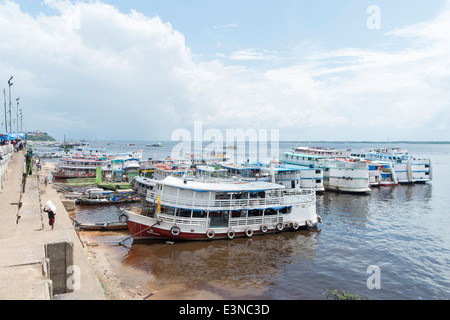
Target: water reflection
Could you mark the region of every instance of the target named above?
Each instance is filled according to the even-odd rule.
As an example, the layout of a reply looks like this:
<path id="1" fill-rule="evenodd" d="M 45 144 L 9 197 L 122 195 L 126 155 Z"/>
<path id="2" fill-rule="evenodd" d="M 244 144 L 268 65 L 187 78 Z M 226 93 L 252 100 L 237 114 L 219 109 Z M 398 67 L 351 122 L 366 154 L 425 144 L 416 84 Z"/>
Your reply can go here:
<path id="1" fill-rule="evenodd" d="M 157 286 L 161 283 L 176 283 L 184 288 L 178 298 L 189 298 L 192 294 L 192 290 L 206 292 L 211 296 L 227 299 L 252 299 L 260 297 L 274 285 L 273 280 L 286 269 L 286 265 L 303 261 L 312 262 L 315 256 L 315 247 L 321 230 L 314 229 L 253 237 L 249 239 L 245 238 L 235 239 L 231 241 L 227 240 L 188 242 L 178 242 L 174 244 L 161 243 L 133 244 L 121 262 L 144 273 L 150 272 L 155 277 L 150 286 Z"/>

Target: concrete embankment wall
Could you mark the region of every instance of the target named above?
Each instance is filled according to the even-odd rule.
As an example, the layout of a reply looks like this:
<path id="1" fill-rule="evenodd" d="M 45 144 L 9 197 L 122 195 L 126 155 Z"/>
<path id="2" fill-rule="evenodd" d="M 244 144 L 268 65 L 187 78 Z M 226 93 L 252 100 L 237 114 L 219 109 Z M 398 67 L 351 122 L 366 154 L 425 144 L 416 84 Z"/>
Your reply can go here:
<path id="1" fill-rule="evenodd" d="M 24 151 L 14 152 L 6 171 L 6 175 L 3 188 L 0 193 L 0 300 L 18 299 L 23 300 L 48 300 L 52 299 L 67 300 L 100 300 L 105 299 L 103 290 L 88 260 L 68 214 L 57 193 L 50 185 L 39 184 L 39 171 L 33 169 L 33 175 L 27 177 L 24 189 L 22 182 L 22 176 L 25 158 Z M 56 223 L 53 231 L 48 224 L 48 217 L 41 211 L 48 200 L 52 201 L 57 207 Z"/>
<path id="2" fill-rule="evenodd" d="M 7 145 L 3 146 L 0 146 L 0 190 L 3 189 L 6 178 L 7 169 L 11 159 L 13 155 L 13 146 L 11 145 Z"/>

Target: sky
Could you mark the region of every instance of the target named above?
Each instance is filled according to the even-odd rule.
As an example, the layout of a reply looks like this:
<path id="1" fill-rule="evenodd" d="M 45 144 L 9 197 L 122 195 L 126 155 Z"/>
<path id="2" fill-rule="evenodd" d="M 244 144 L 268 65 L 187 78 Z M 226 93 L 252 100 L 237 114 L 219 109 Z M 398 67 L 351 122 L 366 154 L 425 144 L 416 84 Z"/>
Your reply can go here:
<path id="1" fill-rule="evenodd" d="M 18 109 L 23 114 L 22 131 L 42 130 L 57 139 L 81 139 L 147 141 L 171 141 L 180 129 L 193 132 L 195 122 L 201 123 L 204 132 L 209 129 L 225 134 L 226 130 L 278 130 L 280 140 L 303 141 L 347 141 L 450 140 L 450 0 L 421 1 L 417 0 L 378 1 L 350 0 L 343 1 L 263 0 L 229 1 L 209 0 L 113 0 L 91 1 L 47 0 L 0 0 L 0 92 L 8 114 L 11 98 L 12 128 L 17 129 Z M 2 107 L 0 131 L 5 131 L 5 115 Z M 12 75 L 12 85 L 7 84 Z"/>

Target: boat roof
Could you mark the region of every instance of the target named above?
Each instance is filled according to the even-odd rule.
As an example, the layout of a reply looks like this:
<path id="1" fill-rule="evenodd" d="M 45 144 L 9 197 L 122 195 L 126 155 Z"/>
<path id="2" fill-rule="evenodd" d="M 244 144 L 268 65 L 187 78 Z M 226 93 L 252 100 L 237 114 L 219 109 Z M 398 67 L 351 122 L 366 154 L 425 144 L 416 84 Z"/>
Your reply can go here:
<path id="1" fill-rule="evenodd" d="M 224 168 L 242 171 L 247 170 L 253 170 L 270 171 L 270 165 L 268 165 L 261 163 L 253 163 L 248 164 L 219 164 Z M 310 168 L 292 165 L 286 164 L 274 164 L 273 167 L 274 172 L 282 172 L 295 171 L 310 170 Z"/>
<path id="2" fill-rule="evenodd" d="M 306 153 L 301 153 L 296 151 L 294 152 L 284 152 L 285 155 L 292 155 L 304 157 L 310 158 L 314 158 L 321 159 L 326 158 L 326 155 L 317 155 Z"/>
<path id="3" fill-rule="evenodd" d="M 196 169 L 200 171 L 209 172 L 228 172 L 228 170 L 224 168 L 222 168 L 215 166 L 197 166 Z"/>
<path id="4" fill-rule="evenodd" d="M 259 192 L 267 190 L 271 190 L 286 189 L 283 185 L 267 182 L 261 181 L 254 181 L 246 182 L 248 181 L 226 182 L 216 182 L 212 183 L 196 181 L 174 177 L 173 176 L 169 176 L 161 181 L 162 184 L 173 187 L 183 189 L 188 189 L 193 190 L 199 192 L 216 191 L 221 192 Z"/>

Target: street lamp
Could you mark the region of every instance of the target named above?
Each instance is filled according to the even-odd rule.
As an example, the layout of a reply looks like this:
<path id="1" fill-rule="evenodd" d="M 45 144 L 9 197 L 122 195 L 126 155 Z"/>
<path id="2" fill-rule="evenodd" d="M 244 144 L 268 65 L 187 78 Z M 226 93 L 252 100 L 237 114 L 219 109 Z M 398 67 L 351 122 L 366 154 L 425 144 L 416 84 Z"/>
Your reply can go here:
<path id="1" fill-rule="evenodd" d="M 10 130 L 12 133 L 11 118 L 11 86 L 14 84 L 10 81 L 12 81 L 13 77 L 12 75 L 11 77 L 8 81 L 9 89 L 9 122 Z"/>
<path id="2" fill-rule="evenodd" d="M 19 101 L 20 97 L 19 97 L 17 98 L 16 99 L 17 103 L 16 116 L 16 121 L 17 127 L 16 125 L 17 131 L 18 133 L 19 131 L 19 120 L 18 116 L 19 110 Z"/>
<path id="3" fill-rule="evenodd" d="M 23 122 L 23 118 L 22 109 L 20 109 L 20 132 L 23 132 L 23 127 L 22 129 Z"/>
<path id="4" fill-rule="evenodd" d="M 5 121 L 5 132 L 8 133 L 7 117 L 6 99 L 6 93 L 5 89 L 3 89 L 4 97 L 4 105 Z"/>

